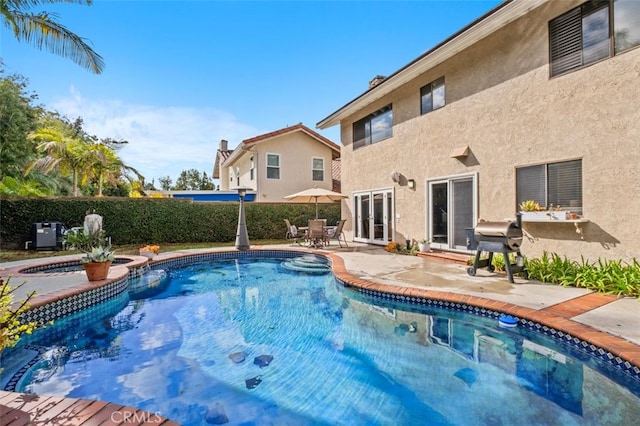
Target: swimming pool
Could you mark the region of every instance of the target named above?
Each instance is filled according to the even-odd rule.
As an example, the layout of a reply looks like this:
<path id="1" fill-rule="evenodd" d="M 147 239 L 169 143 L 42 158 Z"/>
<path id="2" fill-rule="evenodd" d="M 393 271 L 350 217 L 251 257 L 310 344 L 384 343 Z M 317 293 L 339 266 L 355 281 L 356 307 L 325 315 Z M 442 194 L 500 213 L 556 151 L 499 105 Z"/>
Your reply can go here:
<path id="1" fill-rule="evenodd" d="M 630 424 L 640 416 L 640 387 L 638 380 L 590 357 L 586 353 L 531 330 L 501 328 L 495 318 L 486 318 L 425 303 L 401 303 L 345 290 L 331 275 L 302 274 L 284 269 L 282 259 L 234 259 L 170 269 L 165 279 L 159 270 L 145 276 L 143 281 L 132 283 L 131 292 L 63 320 L 22 342 L 27 346 L 3 356 L 3 365 L 18 363 L 38 352 L 41 356 L 16 385 L 18 391 L 106 400 L 143 408 L 187 425 L 220 421 L 223 412 L 231 424 L 506 424 L 521 422 L 528 424 Z"/>

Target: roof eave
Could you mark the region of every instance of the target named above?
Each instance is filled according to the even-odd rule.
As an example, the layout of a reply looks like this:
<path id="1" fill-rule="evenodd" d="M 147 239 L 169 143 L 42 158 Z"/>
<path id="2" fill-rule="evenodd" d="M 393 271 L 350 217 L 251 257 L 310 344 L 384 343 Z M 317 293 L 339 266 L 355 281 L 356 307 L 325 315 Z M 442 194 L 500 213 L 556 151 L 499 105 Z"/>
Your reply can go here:
<path id="1" fill-rule="evenodd" d="M 392 74 L 376 86 L 368 90 L 339 109 L 317 123 L 315 128 L 324 129 L 340 124 L 340 121 L 354 114 L 379 99 L 472 45 L 550 0 L 506 0 L 481 17 L 447 39 Z"/>

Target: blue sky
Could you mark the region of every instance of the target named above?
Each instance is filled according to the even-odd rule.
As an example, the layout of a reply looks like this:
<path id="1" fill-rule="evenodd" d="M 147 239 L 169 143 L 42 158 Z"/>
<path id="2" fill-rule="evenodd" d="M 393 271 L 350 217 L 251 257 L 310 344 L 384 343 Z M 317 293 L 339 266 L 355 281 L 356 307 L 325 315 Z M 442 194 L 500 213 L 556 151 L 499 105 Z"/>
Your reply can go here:
<path id="1" fill-rule="evenodd" d="M 316 123 L 365 91 L 369 80 L 376 75 L 389 75 L 499 4 L 499 0 L 384 1 L 229 1 L 95 0 L 92 6 L 72 4 L 46 5 L 42 10 L 56 13 L 58 21 L 83 38 L 104 58 L 106 66 L 102 75 L 95 75 L 66 59 L 16 41 L 3 25 L 0 31 L 0 53 L 7 73 L 18 73 L 29 79 L 29 89 L 39 95 L 39 103 L 72 119 L 81 115 L 87 131 L 103 138 L 127 139 L 130 143 L 119 152 L 125 162 L 141 171 L 148 181 L 167 175 L 175 181 L 180 171 L 193 168 L 211 175 L 219 140 L 227 139 L 231 149 L 244 139 L 301 122 L 314 130 Z M 319 133 L 340 144 L 338 126 Z"/>

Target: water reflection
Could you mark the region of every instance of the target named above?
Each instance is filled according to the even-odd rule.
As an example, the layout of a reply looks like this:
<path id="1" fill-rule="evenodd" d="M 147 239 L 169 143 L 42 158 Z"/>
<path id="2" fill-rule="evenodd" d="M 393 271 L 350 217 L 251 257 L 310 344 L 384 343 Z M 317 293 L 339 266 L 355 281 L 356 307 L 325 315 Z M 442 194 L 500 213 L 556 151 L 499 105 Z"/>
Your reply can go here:
<path id="1" fill-rule="evenodd" d="M 482 398 L 493 410 L 498 403 L 510 404 L 514 406 L 500 409 L 514 414 L 521 409 L 520 418 L 525 422 L 529 414 L 541 415 L 549 409 L 547 422 L 538 417 L 537 421 L 546 424 L 561 424 L 572 423 L 579 419 L 587 424 L 615 424 L 634 423 L 640 415 L 640 381 L 620 371 L 611 374 L 613 368 L 577 349 L 555 341 L 550 337 L 519 328 L 505 329 L 499 326 L 497 319 L 471 317 L 467 314 L 426 307 L 375 300 L 353 292 L 349 305 L 357 318 L 358 326 L 373 329 L 378 337 L 394 333 L 425 348 L 424 363 L 438 370 L 435 374 L 444 380 L 436 380 L 442 393 L 450 392 L 450 398 Z M 476 388 L 474 397 L 445 383 L 446 375 L 451 375 L 472 391 Z M 444 349 L 452 354 L 460 361 L 425 355 L 430 351 Z M 395 357 L 397 362 L 402 363 L 402 353 L 409 348 L 384 354 Z M 541 404 L 537 397 L 550 402 L 562 410 L 550 410 L 548 405 Z M 471 412 L 480 419 L 488 413 L 481 410 Z M 567 412 L 577 416 L 563 417 Z M 495 374 L 495 370 L 502 371 L 504 375 Z M 486 382 L 496 380 L 495 386 Z M 513 387 L 508 381 L 513 378 Z M 523 404 L 522 397 L 529 401 Z"/>

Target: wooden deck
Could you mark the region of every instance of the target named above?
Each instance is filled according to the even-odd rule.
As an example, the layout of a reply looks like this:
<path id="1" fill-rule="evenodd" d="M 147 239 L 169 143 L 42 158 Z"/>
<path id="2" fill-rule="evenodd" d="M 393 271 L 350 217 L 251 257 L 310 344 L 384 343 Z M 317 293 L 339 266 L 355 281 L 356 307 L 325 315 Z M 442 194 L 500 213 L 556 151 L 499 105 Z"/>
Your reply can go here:
<path id="1" fill-rule="evenodd" d="M 148 425 L 179 426 L 179 424 L 153 413 L 142 410 L 111 403 L 81 399 L 34 395 L 0 391 L 0 425 L 5 426 L 47 425 L 82 426 L 107 425 Z"/>

